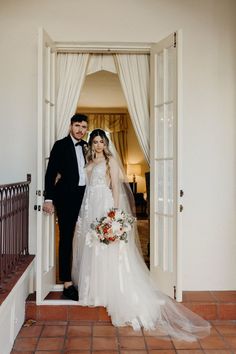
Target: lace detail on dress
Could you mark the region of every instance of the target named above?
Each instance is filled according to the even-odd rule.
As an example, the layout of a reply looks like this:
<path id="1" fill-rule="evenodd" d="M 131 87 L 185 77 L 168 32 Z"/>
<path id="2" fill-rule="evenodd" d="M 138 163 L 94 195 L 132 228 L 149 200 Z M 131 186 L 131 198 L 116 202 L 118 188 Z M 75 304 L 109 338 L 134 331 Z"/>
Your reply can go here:
<path id="1" fill-rule="evenodd" d="M 93 166 L 88 166 L 87 169 L 87 173 L 89 184 L 90 187 L 98 185 L 108 185 L 107 181 L 106 170 L 106 165 L 105 161 L 95 164 L 94 162 Z"/>

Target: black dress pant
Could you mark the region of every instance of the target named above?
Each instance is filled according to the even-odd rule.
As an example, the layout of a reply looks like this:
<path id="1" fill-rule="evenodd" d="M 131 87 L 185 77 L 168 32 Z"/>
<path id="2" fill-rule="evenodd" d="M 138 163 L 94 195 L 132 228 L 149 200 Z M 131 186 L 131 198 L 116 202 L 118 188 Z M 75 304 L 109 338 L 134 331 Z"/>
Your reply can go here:
<path id="1" fill-rule="evenodd" d="M 72 250 L 73 239 L 75 227 L 80 209 L 84 193 L 85 187 L 83 186 L 78 186 L 74 192 L 69 195 L 67 195 L 65 199 L 60 201 L 56 206 L 59 228 L 59 277 L 62 282 L 71 281 Z"/>

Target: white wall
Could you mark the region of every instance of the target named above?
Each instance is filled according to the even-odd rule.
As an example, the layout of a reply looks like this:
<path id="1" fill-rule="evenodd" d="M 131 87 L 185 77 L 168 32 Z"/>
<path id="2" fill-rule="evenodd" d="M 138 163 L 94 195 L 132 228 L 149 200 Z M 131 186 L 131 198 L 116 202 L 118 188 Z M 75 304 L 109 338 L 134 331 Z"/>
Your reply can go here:
<path id="1" fill-rule="evenodd" d="M 0 153 L 0 183 L 22 180 L 28 172 L 32 172 L 31 199 L 31 251 L 35 252 L 36 245 L 35 238 L 36 227 L 33 206 L 35 200 L 36 178 L 36 148 L 37 130 L 36 126 L 37 98 L 37 28 L 43 26 L 55 41 L 156 42 L 175 30 L 183 29 L 183 97 L 184 101 L 183 134 L 183 188 L 185 192 L 183 220 L 183 284 L 185 289 L 229 289 L 236 288 L 236 282 L 234 271 L 236 264 L 236 227 L 235 182 L 236 178 L 235 155 L 235 96 L 236 42 L 234 38 L 236 31 L 234 23 L 236 6 L 235 0 L 121 0 L 117 1 L 113 0 L 0 0 L 0 120 L 1 124 L 0 135 L 1 146 Z"/>
<path id="2" fill-rule="evenodd" d="M 9 294 L 0 306 L 0 342 L 1 354 L 10 354 L 14 341 L 24 322 L 25 318 L 25 302 L 28 296 L 33 290 L 32 286 L 33 281 L 34 259 L 31 264 L 27 268 L 15 285 Z"/>

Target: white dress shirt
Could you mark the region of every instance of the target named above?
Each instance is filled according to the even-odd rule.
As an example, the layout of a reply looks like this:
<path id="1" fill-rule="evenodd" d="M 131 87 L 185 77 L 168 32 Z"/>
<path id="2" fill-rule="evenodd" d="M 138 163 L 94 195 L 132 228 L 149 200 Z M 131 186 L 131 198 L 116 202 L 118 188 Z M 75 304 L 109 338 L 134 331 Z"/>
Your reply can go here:
<path id="1" fill-rule="evenodd" d="M 85 161 L 82 149 L 82 146 L 79 145 L 75 146 L 75 145 L 78 141 L 71 135 L 70 136 L 71 138 L 74 144 L 74 145 L 76 153 L 77 161 L 78 165 L 79 179 L 79 186 L 85 186 L 86 182 L 85 181 L 85 173 L 84 171 Z"/>

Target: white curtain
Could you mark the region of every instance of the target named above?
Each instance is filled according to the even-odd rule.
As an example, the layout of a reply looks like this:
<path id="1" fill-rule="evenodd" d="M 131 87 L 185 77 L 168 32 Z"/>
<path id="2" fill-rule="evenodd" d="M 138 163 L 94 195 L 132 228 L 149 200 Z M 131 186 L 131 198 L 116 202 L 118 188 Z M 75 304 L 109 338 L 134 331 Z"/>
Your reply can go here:
<path id="1" fill-rule="evenodd" d="M 86 76 L 86 72 L 89 56 L 89 54 L 81 54 L 63 53 L 59 53 L 57 58 L 58 82 L 57 107 L 57 130 L 56 135 L 58 140 L 68 134 L 68 130 L 70 122 L 70 119 L 76 111 L 77 106 L 81 90 L 84 80 Z"/>
<path id="2" fill-rule="evenodd" d="M 134 54 L 116 54 L 115 57 L 118 73 L 121 84 L 127 103 L 130 115 L 136 134 L 145 156 L 148 163 L 150 163 L 149 142 L 149 68 L 149 55 L 141 54 L 136 55 Z"/>
<path id="3" fill-rule="evenodd" d="M 96 72 L 98 70 L 107 70 L 115 73 L 113 62 L 114 58 L 118 74 L 127 103 L 129 112 L 136 134 L 145 157 L 148 163 L 150 162 L 149 145 L 149 55 L 141 54 L 129 54 L 103 55 L 91 55 L 90 62 L 88 65 L 89 58 L 89 54 L 59 53 L 57 62 L 58 78 L 57 111 L 57 130 L 56 134 L 58 139 L 64 137 L 68 132 L 71 117 L 76 111 L 77 106 L 80 94 L 85 78 L 88 73 Z"/>
<path id="4" fill-rule="evenodd" d="M 110 72 L 117 74 L 117 71 L 113 56 L 110 54 L 90 54 L 89 62 L 86 74 L 89 75 L 94 73 L 100 71 L 104 70 Z"/>

